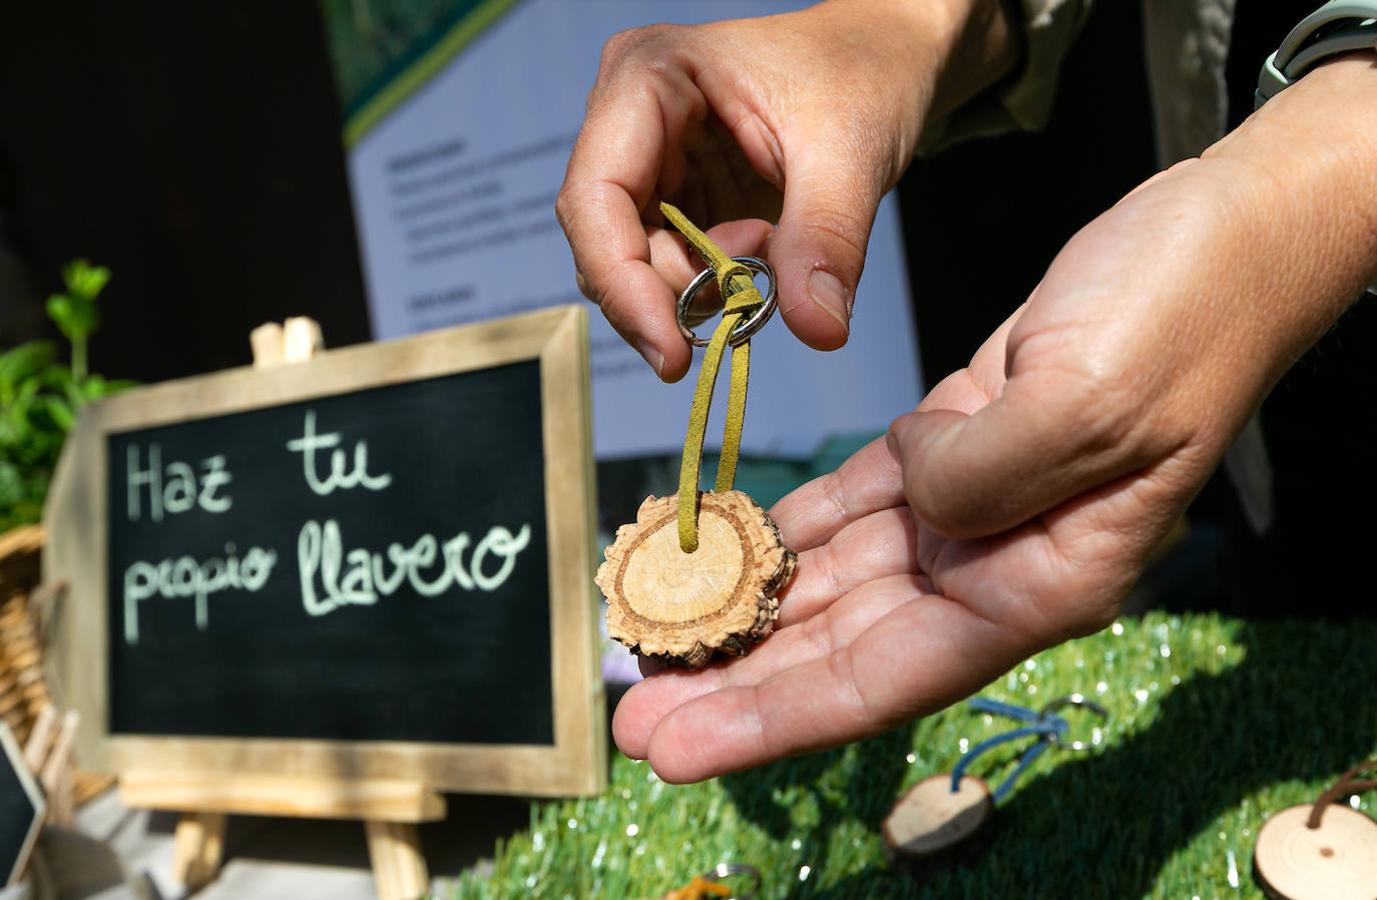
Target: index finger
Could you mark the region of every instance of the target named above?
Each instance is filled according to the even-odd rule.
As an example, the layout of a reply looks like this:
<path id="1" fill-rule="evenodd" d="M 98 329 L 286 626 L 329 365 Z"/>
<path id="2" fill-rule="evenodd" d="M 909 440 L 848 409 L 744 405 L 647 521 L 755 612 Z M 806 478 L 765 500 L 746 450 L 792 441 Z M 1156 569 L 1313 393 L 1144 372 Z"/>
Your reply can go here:
<path id="1" fill-rule="evenodd" d="M 612 75 L 612 83 L 595 91 L 595 97 L 575 145 L 555 209 L 571 247 L 582 291 L 593 300 L 616 330 L 635 347 L 665 381 L 675 381 L 687 371 L 691 352 L 676 326 L 674 293 L 652 266 L 649 237 L 640 211 L 649 208 L 658 188 L 682 177 L 684 132 L 706 116 L 706 100 L 686 74 L 671 67 Z"/>
<path id="2" fill-rule="evenodd" d="M 873 736 L 922 714 L 933 712 L 975 691 L 1038 647 L 942 596 L 924 593 L 913 578 L 901 576 L 872 582 L 867 588 L 877 596 L 889 593 L 885 613 L 855 639 L 756 681 L 726 686 L 691 699 L 665 714 L 653 729 L 645 749 L 653 769 L 665 782 L 685 783 L 745 769 L 780 758 Z"/>
<path id="3" fill-rule="evenodd" d="M 818 477 L 804 484 L 777 502 L 770 512 L 780 529 L 785 545 L 798 552 L 822 545 L 848 524 L 880 510 L 906 505 L 899 463 L 888 449 L 884 438 L 874 440 L 847 459 L 836 471 Z"/>

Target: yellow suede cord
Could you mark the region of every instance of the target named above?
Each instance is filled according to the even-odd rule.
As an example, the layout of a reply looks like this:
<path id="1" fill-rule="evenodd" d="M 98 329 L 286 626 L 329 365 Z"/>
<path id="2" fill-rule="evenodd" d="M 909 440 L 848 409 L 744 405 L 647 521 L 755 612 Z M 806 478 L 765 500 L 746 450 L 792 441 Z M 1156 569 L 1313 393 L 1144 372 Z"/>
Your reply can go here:
<path id="1" fill-rule="evenodd" d="M 749 311 L 765 301 L 754 286 L 749 269 L 729 257 L 672 205 L 661 202 L 661 211 L 713 269 L 724 304 L 723 317 L 708 344 L 697 383 L 682 455 L 678 495 L 678 528 L 681 548 L 685 553 L 697 550 L 698 485 L 707 420 L 717 374 L 732 332 Z M 731 490 L 734 480 L 744 417 L 749 369 L 749 339 L 732 348 L 729 398 L 721 452 L 714 489 L 718 492 Z"/>

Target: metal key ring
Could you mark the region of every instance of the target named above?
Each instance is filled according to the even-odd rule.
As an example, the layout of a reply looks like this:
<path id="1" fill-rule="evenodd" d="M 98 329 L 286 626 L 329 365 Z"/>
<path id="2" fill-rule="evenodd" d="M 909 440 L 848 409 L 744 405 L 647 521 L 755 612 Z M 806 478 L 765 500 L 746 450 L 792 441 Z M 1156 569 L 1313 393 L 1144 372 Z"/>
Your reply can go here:
<path id="1" fill-rule="evenodd" d="M 728 900 L 752 900 L 756 895 L 762 883 L 762 875 L 758 869 L 750 865 L 738 863 L 720 863 L 702 877 L 709 881 L 716 882 L 722 879 L 737 875 L 742 875 L 749 879 L 751 884 L 745 893 L 735 894 Z"/>
<path id="2" fill-rule="evenodd" d="M 1078 693 L 1052 700 L 1043 707 L 1040 714 L 1044 717 L 1060 709 L 1067 707 L 1083 708 L 1095 714 L 1103 721 L 1107 721 L 1109 715 L 1107 710 L 1099 704 Z M 1076 751 L 1086 751 L 1091 749 L 1092 745 L 1084 741 L 1078 741 L 1065 742 L 1059 734 L 1051 733 L 1048 737 L 1049 741 L 1057 746 Z"/>
<path id="3" fill-rule="evenodd" d="M 740 263 L 756 274 L 764 274 L 769 282 L 763 302 L 749 317 L 734 328 L 729 338 L 730 345 L 734 347 L 751 338 L 772 316 L 776 307 L 776 278 L 772 268 L 766 261 L 755 257 L 744 256 L 732 258 L 734 262 Z M 694 347 L 706 347 L 709 342 L 696 336 L 686 323 L 688 311 L 696 294 L 716 278 L 716 271 L 710 267 L 698 273 L 680 295 L 677 304 L 677 319 L 681 333 Z"/>

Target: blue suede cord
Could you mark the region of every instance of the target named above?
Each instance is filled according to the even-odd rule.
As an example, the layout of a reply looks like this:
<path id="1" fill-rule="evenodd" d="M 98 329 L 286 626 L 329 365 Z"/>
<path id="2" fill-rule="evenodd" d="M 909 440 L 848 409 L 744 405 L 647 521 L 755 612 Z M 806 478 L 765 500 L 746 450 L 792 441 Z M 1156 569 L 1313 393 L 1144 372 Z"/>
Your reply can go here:
<path id="1" fill-rule="evenodd" d="M 999 803 L 1005 798 L 1019 777 L 1054 741 L 1068 733 L 1070 725 L 1062 716 L 978 697 L 968 702 L 973 711 L 989 713 L 1029 723 L 1025 726 L 1013 729 L 980 742 L 963 755 L 952 773 L 952 793 L 956 792 L 967 768 L 976 757 L 994 747 L 1011 741 L 1032 737 L 1037 739 L 1022 755 L 1014 769 L 992 793 L 994 802 Z"/>

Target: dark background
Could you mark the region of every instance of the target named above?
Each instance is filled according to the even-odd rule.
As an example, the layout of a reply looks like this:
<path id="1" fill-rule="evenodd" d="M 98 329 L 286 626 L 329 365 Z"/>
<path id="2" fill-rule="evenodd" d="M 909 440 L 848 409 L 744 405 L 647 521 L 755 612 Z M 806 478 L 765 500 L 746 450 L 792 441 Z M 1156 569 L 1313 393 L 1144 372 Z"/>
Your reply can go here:
<path id="1" fill-rule="evenodd" d="M 110 733 L 553 745 L 548 566 L 539 364 L 533 361 L 111 436 L 109 440 Z M 466 568 L 490 527 L 503 526 L 515 535 L 527 524 L 531 535 L 505 582 L 490 592 L 453 586 L 435 597 L 422 596 L 406 583 L 372 605 L 347 605 L 314 617 L 303 606 L 298 564 L 297 535 L 306 521 L 337 520 L 342 536 L 342 564 L 356 548 L 383 555 L 385 577 L 395 577 L 389 544 L 410 548 L 423 534 L 432 533 L 440 544 L 465 531 L 471 541 L 462 558 Z M 271 576 L 259 592 L 229 590 L 208 596 L 207 628 L 197 629 L 194 597 L 151 597 L 138 604 L 139 640 L 126 643 L 122 591 L 126 568 L 135 561 L 224 558 L 230 544 L 241 558 L 255 545 L 277 552 Z M 202 459 L 223 454 L 234 479 L 217 493 L 233 499 L 228 511 L 213 514 L 198 507 L 152 521 L 144 487 L 139 520 L 126 515 L 126 448 L 136 444 L 142 469 L 155 442 L 165 465 L 183 460 L 200 473 Z M 369 475 L 391 474 L 393 483 L 378 492 L 358 487 L 316 495 L 304 479 L 302 454 L 285 446 L 302 435 L 306 409 L 317 412 L 316 433 L 338 432 L 352 473 L 356 441 L 367 441 Z M 331 450 L 317 451 L 317 474 L 329 474 Z M 439 562 L 420 571 L 433 584 L 442 568 Z M 502 561 L 489 555 L 482 571 L 493 576 Z M 473 422 L 483 422 L 483 441 L 472 440 Z M 317 599 L 325 599 L 319 572 L 314 579 Z"/>
<path id="2" fill-rule="evenodd" d="M 331 347 L 368 339 L 368 326 L 329 58 L 316 4 L 220 1 L 181 5 L 7 4 L 0 14 L 0 346 L 47 331 L 40 307 L 64 261 L 79 255 L 110 266 L 116 274 L 102 301 L 106 324 L 92 345 L 93 368 L 110 376 L 156 381 L 248 362 L 247 333 L 258 323 L 300 313 L 318 318 Z M 914 166 L 899 187 L 925 378 L 929 385 L 965 363 L 978 345 L 1027 295 L 1065 240 L 1155 170 L 1138 3 L 1100 0 L 1066 63 L 1053 119 L 1044 131 L 969 142 Z M 1270 536 L 1258 539 L 1243 524 L 1231 487 L 1221 475 L 1209 484 L 1191 511 L 1191 540 L 1145 580 L 1141 604 L 1259 614 L 1345 614 L 1366 609 L 1365 530 L 1343 526 L 1377 506 L 1370 456 L 1376 318 L 1370 302 L 1361 304 L 1285 378 L 1262 412 L 1276 477 L 1277 522 Z M 1234 122 L 1248 114 L 1260 61 L 1319 0 L 1239 0 L 1229 69 Z"/>
<path id="3" fill-rule="evenodd" d="M 220 1 L 178 4 L 68 2 L 3 4 L 0 13 L 0 346 L 47 327 L 38 301 L 57 288 L 61 265 L 80 256 L 110 267 L 115 275 L 101 299 L 104 325 L 90 348 L 93 371 L 151 382 L 248 363 L 248 332 L 260 323 L 296 314 L 316 317 L 332 347 L 366 341 L 369 331 L 341 140 L 341 126 L 320 14 L 315 2 Z"/>

